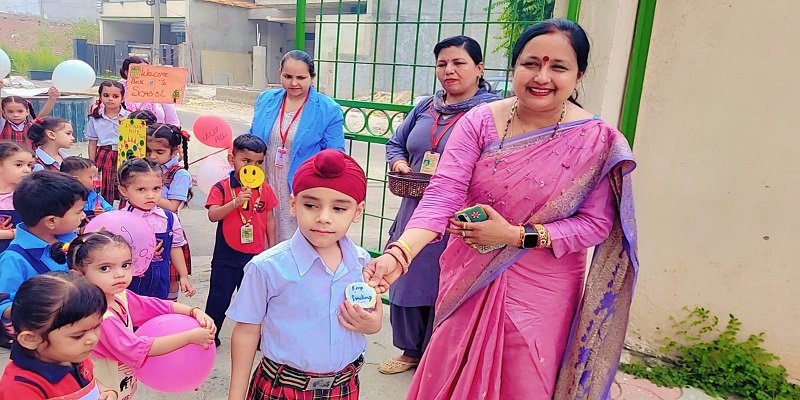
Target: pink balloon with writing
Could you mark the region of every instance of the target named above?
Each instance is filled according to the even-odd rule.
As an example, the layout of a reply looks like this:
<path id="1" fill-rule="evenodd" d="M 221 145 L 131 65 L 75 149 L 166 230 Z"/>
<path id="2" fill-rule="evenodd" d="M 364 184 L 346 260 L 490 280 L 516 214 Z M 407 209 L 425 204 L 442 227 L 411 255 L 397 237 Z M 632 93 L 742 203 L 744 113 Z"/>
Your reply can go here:
<path id="1" fill-rule="evenodd" d="M 215 148 L 230 148 L 232 144 L 233 136 L 232 128 L 223 118 L 211 115 L 206 115 L 196 119 L 193 125 L 193 134 L 202 143 Z"/>
<path id="2" fill-rule="evenodd" d="M 189 344 L 176 350 L 160 356 L 148 356 L 142 366 L 133 372 L 142 384 L 162 392 L 175 393 L 192 391 L 200 387 L 211 373 L 215 362 L 216 350 L 212 341 L 206 349 L 196 344 Z M 199 327 L 199 323 L 193 318 L 180 314 L 165 314 L 153 318 L 145 322 L 136 332 L 137 336 L 158 338 L 184 332 Z"/>
<path id="3" fill-rule="evenodd" d="M 85 228 L 85 232 L 95 232 L 103 230 L 122 236 L 132 248 L 132 271 L 134 276 L 141 276 L 149 267 L 150 263 L 153 259 L 156 246 L 156 240 L 154 231 L 144 218 L 139 217 L 125 210 L 116 210 L 102 213 L 98 215 L 89 222 Z"/>

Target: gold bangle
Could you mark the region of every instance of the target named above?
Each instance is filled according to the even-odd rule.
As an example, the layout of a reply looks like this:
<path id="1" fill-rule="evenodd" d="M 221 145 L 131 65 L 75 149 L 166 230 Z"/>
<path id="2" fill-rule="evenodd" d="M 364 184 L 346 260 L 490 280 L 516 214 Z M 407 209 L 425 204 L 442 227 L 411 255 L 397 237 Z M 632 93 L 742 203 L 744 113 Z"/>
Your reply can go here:
<path id="1" fill-rule="evenodd" d="M 412 253 L 413 255 L 412 249 L 408 243 L 401 239 L 397 239 L 396 243 L 400 244 L 407 254 L 408 255 L 408 259 L 411 260 L 412 258 Z"/>
<path id="2" fill-rule="evenodd" d="M 549 232 L 543 225 L 539 224 L 534 224 L 533 227 L 538 232 L 538 237 L 537 248 L 548 248 L 550 244 Z"/>

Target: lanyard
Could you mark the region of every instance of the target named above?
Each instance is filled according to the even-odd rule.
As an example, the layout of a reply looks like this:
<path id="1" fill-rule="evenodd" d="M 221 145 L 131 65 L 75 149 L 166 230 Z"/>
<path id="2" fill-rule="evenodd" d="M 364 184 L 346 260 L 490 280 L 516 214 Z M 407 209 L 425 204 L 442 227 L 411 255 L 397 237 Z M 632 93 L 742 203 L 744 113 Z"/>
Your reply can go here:
<path id="1" fill-rule="evenodd" d="M 292 126 L 296 121 L 305 105 L 308 100 L 308 95 L 307 97 L 295 113 L 291 121 L 285 131 L 283 129 L 283 124 L 285 113 L 287 95 L 285 94 L 283 98 L 282 104 L 280 109 L 279 130 L 280 135 L 282 144 L 281 148 L 285 148 L 286 140 L 287 142 L 289 132 Z"/>
<path id="2" fill-rule="evenodd" d="M 243 212 L 241 208 L 237 206 L 236 208 L 237 210 L 243 225 L 246 225 L 250 223 L 255 212 L 255 205 L 258 201 L 260 197 L 260 193 L 258 193 L 255 198 L 248 200 L 251 210 L 250 217 L 246 219 Z M 236 196 L 236 195 L 231 183 L 229 183 L 230 192 L 233 200 Z M 254 189 L 257 190 L 259 189 Z"/>
<path id="3" fill-rule="evenodd" d="M 439 135 L 435 134 L 440 125 L 439 120 L 442 114 L 435 114 L 433 110 L 433 104 L 431 104 L 429 108 L 429 113 L 434 120 L 431 131 L 432 148 L 431 152 L 436 153 L 439 144 L 442 139 L 449 130 L 465 113 L 461 112 L 452 117 L 449 123 L 445 124 Z"/>

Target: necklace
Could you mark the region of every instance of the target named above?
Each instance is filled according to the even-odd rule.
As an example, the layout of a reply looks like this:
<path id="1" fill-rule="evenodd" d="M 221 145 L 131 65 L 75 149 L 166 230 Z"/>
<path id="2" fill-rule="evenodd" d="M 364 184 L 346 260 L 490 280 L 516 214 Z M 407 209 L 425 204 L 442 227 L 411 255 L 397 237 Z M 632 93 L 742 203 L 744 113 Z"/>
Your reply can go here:
<path id="1" fill-rule="evenodd" d="M 504 132 L 498 149 L 502 151 L 504 143 L 509 134 L 511 124 L 515 117 L 519 120 L 518 111 L 518 99 L 516 99 L 513 104 L 509 113 Z M 552 140 L 556 135 L 566 115 L 566 101 L 562 106 L 560 117 L 554 128 L 549 140 Z M 499 150 L 495 159 L 493 173 L 497 172 L 497 167 L 501 161 L 500 157 L 501 153 Z"/>

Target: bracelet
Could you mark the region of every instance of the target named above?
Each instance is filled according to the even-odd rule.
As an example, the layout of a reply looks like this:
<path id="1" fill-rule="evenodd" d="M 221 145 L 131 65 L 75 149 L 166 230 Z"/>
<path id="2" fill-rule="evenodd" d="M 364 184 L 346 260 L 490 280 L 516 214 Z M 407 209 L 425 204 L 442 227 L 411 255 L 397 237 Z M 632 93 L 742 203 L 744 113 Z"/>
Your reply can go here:
<path id="1" fill-rule="evenodd" d="M 524 241 L 525 229 L 523 225 L 520 225 L 519 228 L 519 232 L 520 230 L 518 241 L 516 247 L 521 248 L 523 247 Z"/>
<path id="2" fill-rule="evenodd" d="M 533 227 L 538 233 L 538 239 L 537 248 L 548 248 L 551 246 L 551 242 L 549 232 L 543 225 L 539 224 L 534 224 Z"/>
<path id="3" fill-rule="evenodd" d="M 402 271 L 401 275 L 405 275 L 408 271 L 409 267 L 409 262 L 403 253 L 402 249 L 396 246 L 392 246 L 387 248 L 384 254 L 387 254 L 393 257 L 401 267 Z M 400 255 L 396 254 L 399 250 Z M 397 251 L 394 250 L 397 249 Z"/>
<path id="4" fill-rule="evenodd" d="M 193 318 L 197 318 L 194 315 L 194 310 L 200 310 L 200 308 L 195 306 L 191 308 L 188 315 Z"/>
<path id="5" fill-rule="evenodd" d="M 412 249 L 409 244 L 405 241 L 401 239 L 398 239 L 395 243 L 401 244 L 403 251 L 404 249 L 407 254 L 409 259 L 411 259 L 413 254 Z"/>
<path id="6" fill-rule="evenodd" d="M 387 250 L 394 249 L 398 249 L 403 259 L 405 264 L 410 264 L 410 260 L 408 256 L 402 248 L 395 244 L 389 244 L 391 245 L 387 246 Z"/>

